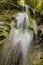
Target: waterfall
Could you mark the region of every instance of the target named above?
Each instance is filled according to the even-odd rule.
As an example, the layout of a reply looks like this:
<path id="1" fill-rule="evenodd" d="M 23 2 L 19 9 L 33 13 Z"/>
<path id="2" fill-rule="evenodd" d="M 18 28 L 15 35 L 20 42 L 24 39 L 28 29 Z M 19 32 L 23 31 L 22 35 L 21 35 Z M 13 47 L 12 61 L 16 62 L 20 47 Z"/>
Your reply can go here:
<path id="1" fill-rule="evenodd" d="M 33 9 L 34 21 L 33 22 L 34 26 L 33 27 L 35 34 L 36 45 L 37 47 L 38 40 L 37 33 L 38 29 L 37 22 L 35 20 L 35 11 Z"/>
<path id="2" fill-rule="evenodd" d="M 15 33 L 15 37 L 14 35 L 15 39 L 14 37 L 15 41 L 20 41 L 21 47 L 21 51 L 23 55 L 23 58 L 22 56 L 23 60 L 23 65 L 27 65 L 26 64 L 28 65 L 27 55 L 28 51 L 28 49 L 30 46 L 31 42 L 33 38 L 33 35 L 32 37 L 29 31 L 29 23 L 28 10 L 28 6 L 26 4 L 25 8 L 25 12 L 21 12 L 19 12 L 17 18 L 16 16 L 18 30 L 16 28 Z M 23 11 L 24 11 L 23 8 L 24 10 L 24 5 L 22 8 Z M 18 38 L 18 36 L 19 36 L 19 37 Z"/>
<path id="3" fill-rule="evenodd" d="M 17 65 L 14 63 L 17 62 L 18 56 L 20 55 L 20 51 L 22 53 L 22 57 L 23 65 L 27 65 L 25 64 L 29 65 L 27 58 L 28 51 L 30 48 L 31 42 L 33 39 L 33 34 L 30 33 L 29 28 L 29 24 L 30 22 L 28 12 L 28 6 L 27 5 L 23 6 L 22 7 L 22 12 L 19 12 L 16 18 L 16 22 L 17 28 L 14 29 L 14 24 L 13 26 L 14 22 L 11 27 L 11 31 L 9 36 L 6 38 L 8 39 L 7 42 L 6 41 L 2 47 L 3 47 L 3 48 L 1 52 L 0 51 L 1 56 L 0 60 L 1 58 L 0 64 L 3 65 L 12 65 L 10 64 L 15 65 L 13 64 Z M 36 35 L 37 35 L 37 30 L 36 21 L 34 21 L 34 30 Z M 2 27 L 2 30 L 6 32 L 7 35 L 9 33 L 7 32 L 5 27 L 4 29 L 2 25 L 1 23 L 0 22 L 1 25 L 0 28 Z M 5 24 L 3 24 L 4 26 L 8 26 Z M 36 39 L 37 41 L 37 38 L 35 35 Z M 1 49 L 0 48 L 0 50 L 1 50 Z M 16 59 L 16 60 L 15 61 L 15 59 Z"/>
<path id="4" fill-rule="evenodd" d="M 13 64 L 17 65 L 15 64 L 17 61 L 18 57 L 20 54 L 21 51 L 22 55 L 23 65 L 27 65 L 25 64 L 29 65 L 27 58 L 28 51 L 30 48 L 31 42 L 33 39 L 33 34 L 30 33 L 29 28 L 29 24 L 30 22 L 28 14 L 28 6 L 26 5 L 24 6 L 22 6 L 22 12 L 19 12 L 16 18 L 17 28 L 14 29 L 14 26 L 11 26 L 11 32 L 9 36 L 7 37 L 8 39 L 8 41 L 4 43 L 3 49 L 2 52 L 1 56 L 2 54 L 0 64 L 3 65 L 12 65 L 10 64 L 15 65 Z M 36 31 L 35 29 L 37 28 L 35 26 L 34 29 L 35 27 L 34 31 Z M 34 23 L 34 25 L 35 25 L 35 24 Z M 5 29 L 5 31 L 6 31 L 6 30 Z M 36 33 L 37 32 L 35 32 L 35 33 Z M 15 61 L 15 59 L 16 59 L 16 60 Z"/>
<path id="5" fill-rule="evenodd" d="M 30 47 L 32 43 L 32 40 L 33 40 L 33 34 L 30 33 L 29 25 L 30 26 L 29 10 L 28 9 L 29 9 L 28 5 L 25 5 L 25 0 L 15 0 L 15 3 L 12 2 L 13 3 L 13 6 L 16 6 L 14 4 L 17 4 L 18 5 L 17 3 L 19 2 L 16 3 L 16 1 L 21 1 L 21 4 L 22 6 L 21 6 L 21 12 L 17 13 L 17 17 L 16 17 L 16 23 L 15 22 L 13 22 L 12 26 L 11 26 L 11 31 L 9 32 L 9 30 L 7 28 L 9 28 L 10 24 L 9 25 L 4 24 L 5 22 L 4 23 L 3 22 L 0 22 L 0 32 L 2 32 L 0 33 L 0 40 L 1 40 L 1 37 L 4 37 L 4 40 L 6 38 L 6 40 L 3 42 L 3 45 L 2 45 L 2 42 L 0 41 L 0 65 L 19 65 L 17 64 L 18 59 L 21 53 L 22 54 L 22 61 L 21 62 L 23 62 L 23 64 L 22 65 L 29 65 L 30 64 L 27 57 L 28 57 L 27 55 L 28 55 L 29 52 L 28 51 L 30 50 Z M 8 14 L 8 17 L 6 16 L 7 18 L 4 18 L 5 16 L 3 15 L 3 12 L 1 12 L 2 16 L 1 17 L 3 17 L 1 18 L 2 20 L 7 20 L 9 22 L 9 20 L 12 20 L 11 18 L 13 17 L 13 14 L 12 13 L 15 13 L 13 12 L 15 9 L 13 9 L 14 7 L 12 8 L 12 4 L 10 4 L 11 8 L 10 7 L 8 8 L 9 10 L 8 11 L 12 8 L 13 10 L 12 9 L 10 13 L 9 12 L 8 13 L 6 12 L 6 14 Z M 33 22 L 34 23 L 33 29 L 34 29 L 34 32 L 35 32 L 35 40 L 36 40 L 36 45 L 37 45 L 37 24 L 35 20 L 35 11 L 33 10 L 33 13 L 34 13 L 34 21 Z M 9 17 L 9 14 L 11 15 L 12 14 L 12 16 Z M 4 6 L 5 6 L 5 4 L 7 5 L 7 3 L 4 4 Z M 15 14 L 14 14 L 14 17 L 15 17 Z M 8 35 L 8 32 L 9 32 L 9 35 Z M 30 56 L 33 54 L 30 54 Z M 2 18 L 4 18 L 4 19 L 2 19 Z M 18 27 L 16 28 L 16 26 Z M 14 18 L 13 21 L 14 21 Z M 5 7 L 7 9 L 7 8 Z M 15 26 L 15 25 L 17 25 Z M 6 40 L 8 40 L 6 41 Z M 21 59 L 21 57 L 20 58 Z M 4 0 L 3 0 L 4 1 Z M 8 4 L 9 5 L 9 4 Z M 22 5 L 23 4 L 23 5 Z M 10 9 L 9 8 L 10 8 Z M 6 11 L 6 10 L 5 10 Z M 9 17 L 9 18 L 8 17 Z M 8 19 L 8 20 L 7 19 Z M 3 24 L 2 23 L 3 23 Z M 15 23 L 15 24 L 14 23 Z M 13 25 L 14 24 L 14 25 Z M 4 33 L 3 33 L 4 32 Z M 2 40 L 3 40 L 3 39 Z M 34 57 L 34 56 L 33 56 Z M 30 57 L 29 57 L 30 58 Z"/>

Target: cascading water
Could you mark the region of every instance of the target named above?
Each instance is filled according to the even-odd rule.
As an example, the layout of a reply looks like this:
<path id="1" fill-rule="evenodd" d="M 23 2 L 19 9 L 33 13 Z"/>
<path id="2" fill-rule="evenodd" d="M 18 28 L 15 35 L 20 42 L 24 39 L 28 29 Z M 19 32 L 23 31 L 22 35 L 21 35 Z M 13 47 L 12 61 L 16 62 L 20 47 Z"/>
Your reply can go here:
<path id="1" fill-rule="evenodd" d="M 9 40 L 8 41 L 4 43 L 4 45 L 2 46 L 2 50 L 0 48 L 1 52 L 0 53 L 1 55 L 0 56 L 2 57 L 0 58 L 1 60 L 0 60 L 0 65 L 18 65 L 16 64 L 18 58 L 17 58 L 19 55 L 20 54 L 20 51 L 22 53 L 23 65 L 30 65 L 28 64 L 27 55 L 28 54 L 28 51 L 30 47 L 30 45 L 33 38 L 33 35 L 31 35 L 30 31 L 29 31 L 29 24 L 30 22 L 29 22 L 29 16 L 28 16 L 28 6 L 26 4 L 25 7 L 24 6 L 22 6 L 22 10 L 23 12 L 19 12 L 17 17 L 16 17 L 17 27 L 15 30 L 14 27 L 11 27 L 11 34 L 7 37 Z M 37 24 L 34 22 L 34 31 L 35 31 L 35 33 L 37 34 L 37 28 L 36 28 L 35 24 Z M 23 0 L 20 0 L 24 2 Z M 4 30 L 8 32 L 7 30 Z M 25 12 L 24 12 L 25 9 Z M 20 50 L 18 51 L 18 50 Z M 5 28 L 6 29 L 6 28 Z M 9 38 L 8 37 L 9 37 Z M 17 55 L 16 55 L 17 54 Z M 16 59 L 17 58 L 17 59 Z M 16 60 L 15 59 L 16 59 Z"/>
<path id="2" fill-rule="evenodd" d="M 2 46 L 2 50 L 0 48 L 1 52 L 0 53 L 1 54 L 1 58 L 0 59 L 2 60 L 0 61 L 0 65 L 11 65 L 11 64 L 14 65 L 15 64 L 16 65 L 15 63 L 15 58 L 17 58 L 20 53 L 20 51 L 22 53 L 23 65 L 26 65 L 26 64 L 29 65 L 28 63 L 28 60 L 27 59 L 28 50 L 29 50 L 31 44 L 31 42 L 33 38 L 33 35 L 31 35 L 30 31 L 29 31 L 29 24 L 30 22 L 29 22 L 29 16 L 28 16 L 28 6 L 27 5 L 25 5 L 25 12 L 19 12 L 17 17 L 16 17 L 17 27 L 15 30 L 14 27 L 11 26 L 11 34 L 9 35 L 9 40 L 8 41 L 4 43 L 4 45 Z M 8 33 L 5 27 L 5 29 L 2 28 L 2 30 L 3 30 Z M 34 27 L 34 31 L 36 31 L 37 30 L 36 27 Z M 24 6 L 22 8 L 23 11 L 24 11 Z M 3 25 L 5 26 L 6 24 Z M 18 51 L 18 50 L 20 50 Z M 18 54 L 16 55 L 16 54 Z M 16 60 L 18 60 L 16 59 Z M 34 24 L 35 25 L 35 24 Z M 2 27 L 2 26 L 1 26 Z M 35 29 L 36 29 L 36 30 Z M 36 33 L 36 32 L 35 32 Z M 8 38 L 8 37 L 7 37 Z M 16 62 L 17 62 L 17 61 Z"/>
<path id="3" fill-rule="evenodd" d="M 36 47 L 38 42 L 37 39 L 38 41 L 37 37 L 38 39 L 37 34 L 38 29 L 37 24 L 35 20 L 35 11 L 33 9 L 34 20 L 33 24 L 35 25 L 33 27 L 35 34 L 36 45 Z"/>
<path id="4" fill-rule="evenodd" d="M 17 42 L 20 41 L 21 49 L 21 51 L 23 55 L 22 59 L 23 57 L 23 65 L 27 65 L 26 64 L 28 65 L 27 55 L 29 47 L 31 43 L 33 36 L 32 37 L 29 31 L 29 18 L 27 12 L 28 14 L 28 6 L 26 4 L 25 9 L 26 11 L 25 12 L 21 12 L 17 14 L 19 15 L 16 17 L 17 23 L 17 25 L 18 29 L 14 31 L 16 32 L 13 34 L 15 34 L 14 38 L 15 36 L 14 40 Z M 23 8 L 24 10 L 24 5 L 22 9 L 24 11 Z"/>

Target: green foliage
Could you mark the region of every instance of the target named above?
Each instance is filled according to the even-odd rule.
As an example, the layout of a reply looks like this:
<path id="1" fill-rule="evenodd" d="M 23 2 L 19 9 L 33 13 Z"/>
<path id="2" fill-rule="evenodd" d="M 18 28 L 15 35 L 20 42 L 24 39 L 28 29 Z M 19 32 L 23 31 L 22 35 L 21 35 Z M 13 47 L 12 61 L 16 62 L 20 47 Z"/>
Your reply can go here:
<path id="1" fill-rule="evenodd" d="M 30 7 L 31 5 L 31 9 L 32 8 L 38 12 L 41 13 L 43 9 L 43 0 L 38 1 L 40 0 L 24 0 L 26 1 L 26 5 L 27 3 Z"/>
<path id="2" fill-rule="evenodd" d="M 25 1 L 23 0 L 17 0 L 17 2 L 20 6 L 25 5 Z"/>
<path id="3" fill-rule="evenodd" d="M 38 63 L 34 65 L 43 65 L 43 60 Z"/>
<path id="4" fill-rule="evenodd" d="M 0 10 L 3 9 L 1 10 L 5 9 L 4 10 L 13 8 L 13 7 L 17 5 L 17 0 L 1 0 L 0 3 Z"/>
<path id="5" fill-rule="evenodd" d="M 32 7 L 35 8 L 36 4 L 37 6 L 38 0 L 27 0 L 29 1 L 26 0 L 26 3 Z"/>
<path id="6" fill-rule="evenodd" d="M 19 5 L 23 5 L 27 4 L 28 5 L 32 8 L 40 13 L 42 12 L 43 8 L 43 0 L 38 1 L 40 0 L 22 0 L 24 1 L 20 0 L 0 0 L 0 10 L 3 9 L 1 10 L 5 9 L 3 10 L 7 9 L 14 8 L 14 6 Z"/>

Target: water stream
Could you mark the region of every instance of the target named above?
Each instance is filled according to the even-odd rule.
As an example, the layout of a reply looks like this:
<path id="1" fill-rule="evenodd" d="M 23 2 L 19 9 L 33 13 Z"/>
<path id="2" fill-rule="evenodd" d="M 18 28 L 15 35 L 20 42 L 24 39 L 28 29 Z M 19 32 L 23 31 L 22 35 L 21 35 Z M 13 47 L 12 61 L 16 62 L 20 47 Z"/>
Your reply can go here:
<path id="1" fill-rule="evenodd" d="M 25 9 L 26 11 L 25 12 L 20 12 L 20 13 L 18 13 L 18 15 L 16 18 L 18 24 L 17 25 L 18 26 L 18 30 L 15 30 L 15 35 L 17 35 L 17 37 L 14 36 L 16 38 L 17 41 L 19 39 L 21 45 L 21 52 L 22 52 L 23 56 L 22 58 L 23 58 L 23 65 L 26 65 L 27 64 L 28 65 L 27 54 L 28 53 L 28 50 L 30 45 L 33 38 L 33 36 L 31 36 L 30 32 L 29 32 L 29 18 L 27 13 L 28 13 L 28 6 L 26 4 Z M 19 36 L 19 38 L 17 38 Z M 22 9 L 24 8 L 24 7 Z M 24 10 L 23 10 L 24 11 Z M 18 34 L 18 35 L 17 34 Z"/>
<path id="2" fill-rule="evenodd" d="M 21 52 L 23 56 L 22 56 L 22 59 L 23 59 L 23 65 L 30 65 L 28 64 L 28 60 L 27 60 L 27 53 L 28 53 L 28 50 L 31 44 L 31 42 L 33 38 L 33 35 L 31 35 L 31 33 L 29 32 L 29 23 L 30 21 L 29 21 L 29 16 L 28 16 L 28 6 L 27 5 L 25 6 L 25 12 L 19 12 L 16 18 L 16 22 L 17 22 L 17 29 L 14 29 L 14 27 L 11 27 L 11 29 L 12 30 L 9 38 L 9 41 L 7 41 L 7 43 L 5 42 L 4 46 L 3 45 L 2 58 L 1 58 L 1 62 L 0 62 L 1 65 L 14 65 L 15 62 L 14 62 L 15 59 L 14 58 L 16 57 L 15 54 L 17 54 L 16 51 L 17 50 L 18 53 Z M 36 31 L 36 27 L 34 28 L 34 31 Z M 24 8 L 24 6 L 22 7 L 22 10 L 24 11 L 23 9 Z M 34 24 L 34 27 L 36 23 Z M 17 55 L 17 58 L 19 54 Z M 18 46 L 18 44 L 20 45 Z M 20 49 L 19 47 L 21 47 Z M 18 52 L 18 50 L 20 51 Z M 15 49 L 17 49 L 15 50 Z M 4 60 L 2 61 L 2 60 Z M 35 32 L 36 33 L 36 32 Z M 17 47 L 18 47 L 18 48 Z M 19 49 L 18 49 L 19 48 Z M 12 59 L 12 60 L 11 60 Z"/>
<path id="3" fill-rule="evenodd" d="M 37 47 L 38 40 L 37 33 L 38 29 L 37 24 L 35 18 L 35 11 L 33 9 L 34 20 L 33 24 L 34 22 L 34 27 L 33 25 L 34 29 L 33 27 L 35 34 L 36 45 Z"/>

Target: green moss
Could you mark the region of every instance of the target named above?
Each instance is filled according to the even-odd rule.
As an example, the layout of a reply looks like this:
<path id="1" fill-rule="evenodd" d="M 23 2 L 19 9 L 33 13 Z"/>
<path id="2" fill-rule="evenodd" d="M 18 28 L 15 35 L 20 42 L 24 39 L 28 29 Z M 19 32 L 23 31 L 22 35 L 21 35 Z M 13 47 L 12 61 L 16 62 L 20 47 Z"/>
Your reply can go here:
<path id="1" fill-rule="evenodd" d="M 43 65 L 43 60 L 41 60 L 41 61 L 35 64 L 36 65 Z"/>

